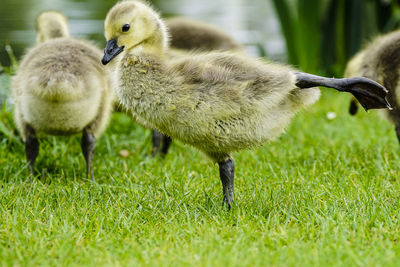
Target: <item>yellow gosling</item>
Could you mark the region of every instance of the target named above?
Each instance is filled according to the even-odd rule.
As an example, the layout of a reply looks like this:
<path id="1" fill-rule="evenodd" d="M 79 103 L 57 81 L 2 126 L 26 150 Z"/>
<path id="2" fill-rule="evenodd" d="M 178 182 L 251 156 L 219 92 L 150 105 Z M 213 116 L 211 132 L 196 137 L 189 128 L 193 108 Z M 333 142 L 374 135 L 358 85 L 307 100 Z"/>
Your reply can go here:
<path id="1" fill-rule="evenodd" d="M 107 45 L 102 61 L 104 65 L 112 61 L 112 79 L 119 99 L 123 106 L 132 112 L 139 121 L 168 135 L 200 149 L 219 165 L 225 203 L 230 207 L 233 201 L 234 173 L 234 164 L 230 154 L 235 151 L 259 146 L 275 138 L 282 133 L 295 113 L 305 105 L 313 104 L 319 97 L 319 89 L 314 87 L 321 85 L 353 93 L 366 108 L 384 108 L 389 107 L 385 99 L 386 91 L 382 86 L 365 78 L 343 79 L 330 79 L 299 72 L 291 67 L 245 56 L 241 54 L 226 52 L 212 52 L 192 53 L 185 56 L 174 58 L 169 57 L 168 32 L 164 22 L 156 12 L 148 5 L 137 1 L 123 1 L 118 3 L 108 12 L 105 22 L 105 34 Z M 368 92 L 367 88 L 373 88 L 373 93 Z"/>
<path id="2" fill-rule="evenodd" d="M 19 70 L 12 81 L 12 95 L 15 101 L 15 121 L 25 143 L 26 155 L 32 171 L 39 151 L 39 144 L 36 133 L 41 132 L 52 135 L 69 135 L 82 132 L 82 149 L 87 165 L 87 175 L 92 177 L 91 166 L 92 159 L 97 139 L 106 128 L 112 108 L 113 93 L 109 84 L 109 76 L 105 69 L 100 62 L 102 56 L 101 51 L 89 43 L 74 39 L 69 37 L 67 20 L 60 12 L 45 12 L 37 18 L 38 44 L 29 50 L 21 61 Z"/>

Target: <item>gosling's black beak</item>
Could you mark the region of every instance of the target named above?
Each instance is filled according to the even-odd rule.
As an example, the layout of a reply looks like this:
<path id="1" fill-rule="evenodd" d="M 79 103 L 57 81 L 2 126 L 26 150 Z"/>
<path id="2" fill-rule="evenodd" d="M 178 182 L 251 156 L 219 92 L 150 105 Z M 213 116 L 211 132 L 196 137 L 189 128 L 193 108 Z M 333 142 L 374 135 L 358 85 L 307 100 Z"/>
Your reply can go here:
<path id="1" fill-rule="evenodd" d="M 104 50 L 104 55 L 102 60 L 102 64 L 105 65 L 108 63 L 115 57 L 124 50 L 124 46 L 119 47 L 117 44 L 117 40 L 116 39 L 112 39 L 108 41 L 105 49 Z"/>

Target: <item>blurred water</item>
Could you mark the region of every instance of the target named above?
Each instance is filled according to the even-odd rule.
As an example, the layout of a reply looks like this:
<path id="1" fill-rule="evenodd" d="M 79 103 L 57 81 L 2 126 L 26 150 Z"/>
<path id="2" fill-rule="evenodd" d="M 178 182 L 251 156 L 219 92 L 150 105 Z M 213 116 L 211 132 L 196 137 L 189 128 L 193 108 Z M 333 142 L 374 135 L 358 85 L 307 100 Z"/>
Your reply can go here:
<path id="1" fill-rule="evenodd" d="M 233 36 L 241 43 L 246 45 L 248 52 L 254 55 L 261 55 L 265 52 L 271 59 L 284 59 L 285 46 L 272 5 L 269 0 L 153 0 L 154 6 L 162 12 L 163 16 L 185 16 L 205 21 L 220 27 Z M 43 10 L 60 10 L 68 17 L 72 36 L 94 40 L 102 48 L 105 44 L 103 33 L 103 21 L 107 12 L 117 1 L 102 0 L 2 0 L 0 12 L 0 64 L 9 66 L 9 59 L 4 48 L 6 43 L 11 44 L 18 59 L 26 48 L 34 44 L 35 40 L 35 33 L 34 22 L 37 15 Z"/>

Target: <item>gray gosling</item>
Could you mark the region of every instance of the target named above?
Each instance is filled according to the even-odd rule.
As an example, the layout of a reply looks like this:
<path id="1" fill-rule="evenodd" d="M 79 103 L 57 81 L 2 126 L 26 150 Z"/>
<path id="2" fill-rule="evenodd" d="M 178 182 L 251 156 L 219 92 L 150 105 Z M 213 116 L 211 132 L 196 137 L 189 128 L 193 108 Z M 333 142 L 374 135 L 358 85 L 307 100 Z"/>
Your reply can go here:
<path id="1" fill-rule="evenodd" d="M 12 95 L 15 101 L 15 114 L 14 118 L 25 144 L 26 157 L 33 174 L 34 164 L 39 152 L 39 144 L 36 133 L 41 132 L 52 135 L 69 135 L 82 132 L 81 146 L 86 162 L 87 177 L 93 178 L 91 170 L 91 164 L 97 139 L 106 128 L 112 108 L 113 96 L 107 71 L 100 63 L 102 55 L 100 50 L 86 42 L 70 38 L 66 18 L 59 12 L 49 11 L 41 14 L 37 19 L 37 43 L 23 58 L 18 71 L 12 82 Z"/>
<path id="2" fill-rule="evenodd" d="M 210 51 L 214 50 L 227 51 L 234 51 L 241 52 L 245 49 L 241 45 L 236 42 L 236 40 L 222 30 L 216 27 L 203 22 L 191 19 L 178 17 L 166 20 L 166 24 L 169 30 L 170 37 L 170 46 L 174 49 L 173 53 L 169 52 L 170 56 L 175 56 L 186 55 L 188 51 L 192 50 L 201 51 Z M 153 129 L 152 131 L 153 155 L 159 155 L 163 157 L 167 154 L 172 141 L 170 137 L 161 133 L 158 131 Z"/>
<path id="3" fill-rule="evenodd" d="M 164 23 L 156 12 L 145 3 L 134 1 L 123 1 L 116 4 L 108 13 L 105 20 L 105 35 L 107 43 L 102 61 L 104 65 L 114 59 L 112 66 L 114 70 L 112 77 L 119 100 L 129 110 L 142 122 L 173 138 L 178 139 L 201 150 L 219 165 L 219 170 L 223 188 L 223 202 L 230 208 L 233 202 L 234 192 L 234 163 L 230 153 L 239 150 L 259 146 L 281 134 L 295 113 L 305 105 L 311 104 L 319 98 L 319 85 L 353 93 L 365 108 L 385 108 L 389 106 L 385 99 L 386 89 L 376 83 L 365 78 L 343 79 L 330 79 L 299 72 L 288 66 L 282 65 L 227 52 L 193 53 L 184 57 L 168 59 L 168 32 Z"/>
<path id="4" fill-rule="evenodd" d="M 395 130 L 399 143 L 400 141 L 400 78 L 399 74 L 400 68 L 400 30 L 398 30 L 378 37 L 373 40 L 362 50 L 355 55 L 348 63 L 345 72 L 346 77 L 362 76 L 378 82 L 384 85 L 389 90 L 388 95 L 388 100 L 393 109 L 389 110 L 385 110 L 384 113 L 385 117 L 395 125 Z M 357 113 L 358 107 L 356 102 L 352 99 L 350 106 L 349 112 L 353 115 Z"/>

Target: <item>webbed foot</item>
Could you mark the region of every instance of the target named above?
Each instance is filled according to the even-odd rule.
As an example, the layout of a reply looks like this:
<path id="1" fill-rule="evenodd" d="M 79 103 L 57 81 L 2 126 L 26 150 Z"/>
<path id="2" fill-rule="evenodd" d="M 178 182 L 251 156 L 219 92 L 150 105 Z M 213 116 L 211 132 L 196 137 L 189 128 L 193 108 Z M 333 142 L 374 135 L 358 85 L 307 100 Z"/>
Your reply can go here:
<path id="1" fill-rule="evenodd" d="M 308 88 L 318 86 L 323 86 L 335 89 L 339 91 L 348 92 L 352 94 L 360 103 L 366 111 L 369 109 L 376 109 L 385 108 L 392 109 L 389 103 L 385 98 L 388 92 L 386 88 L 374 81 L 364 77 L 346 78 L 341 79 L 329 78 L 313 75 L 305 73 L 296 73 L 296 79 L 297 77 L 296 85 L 300 88 Z"/>

